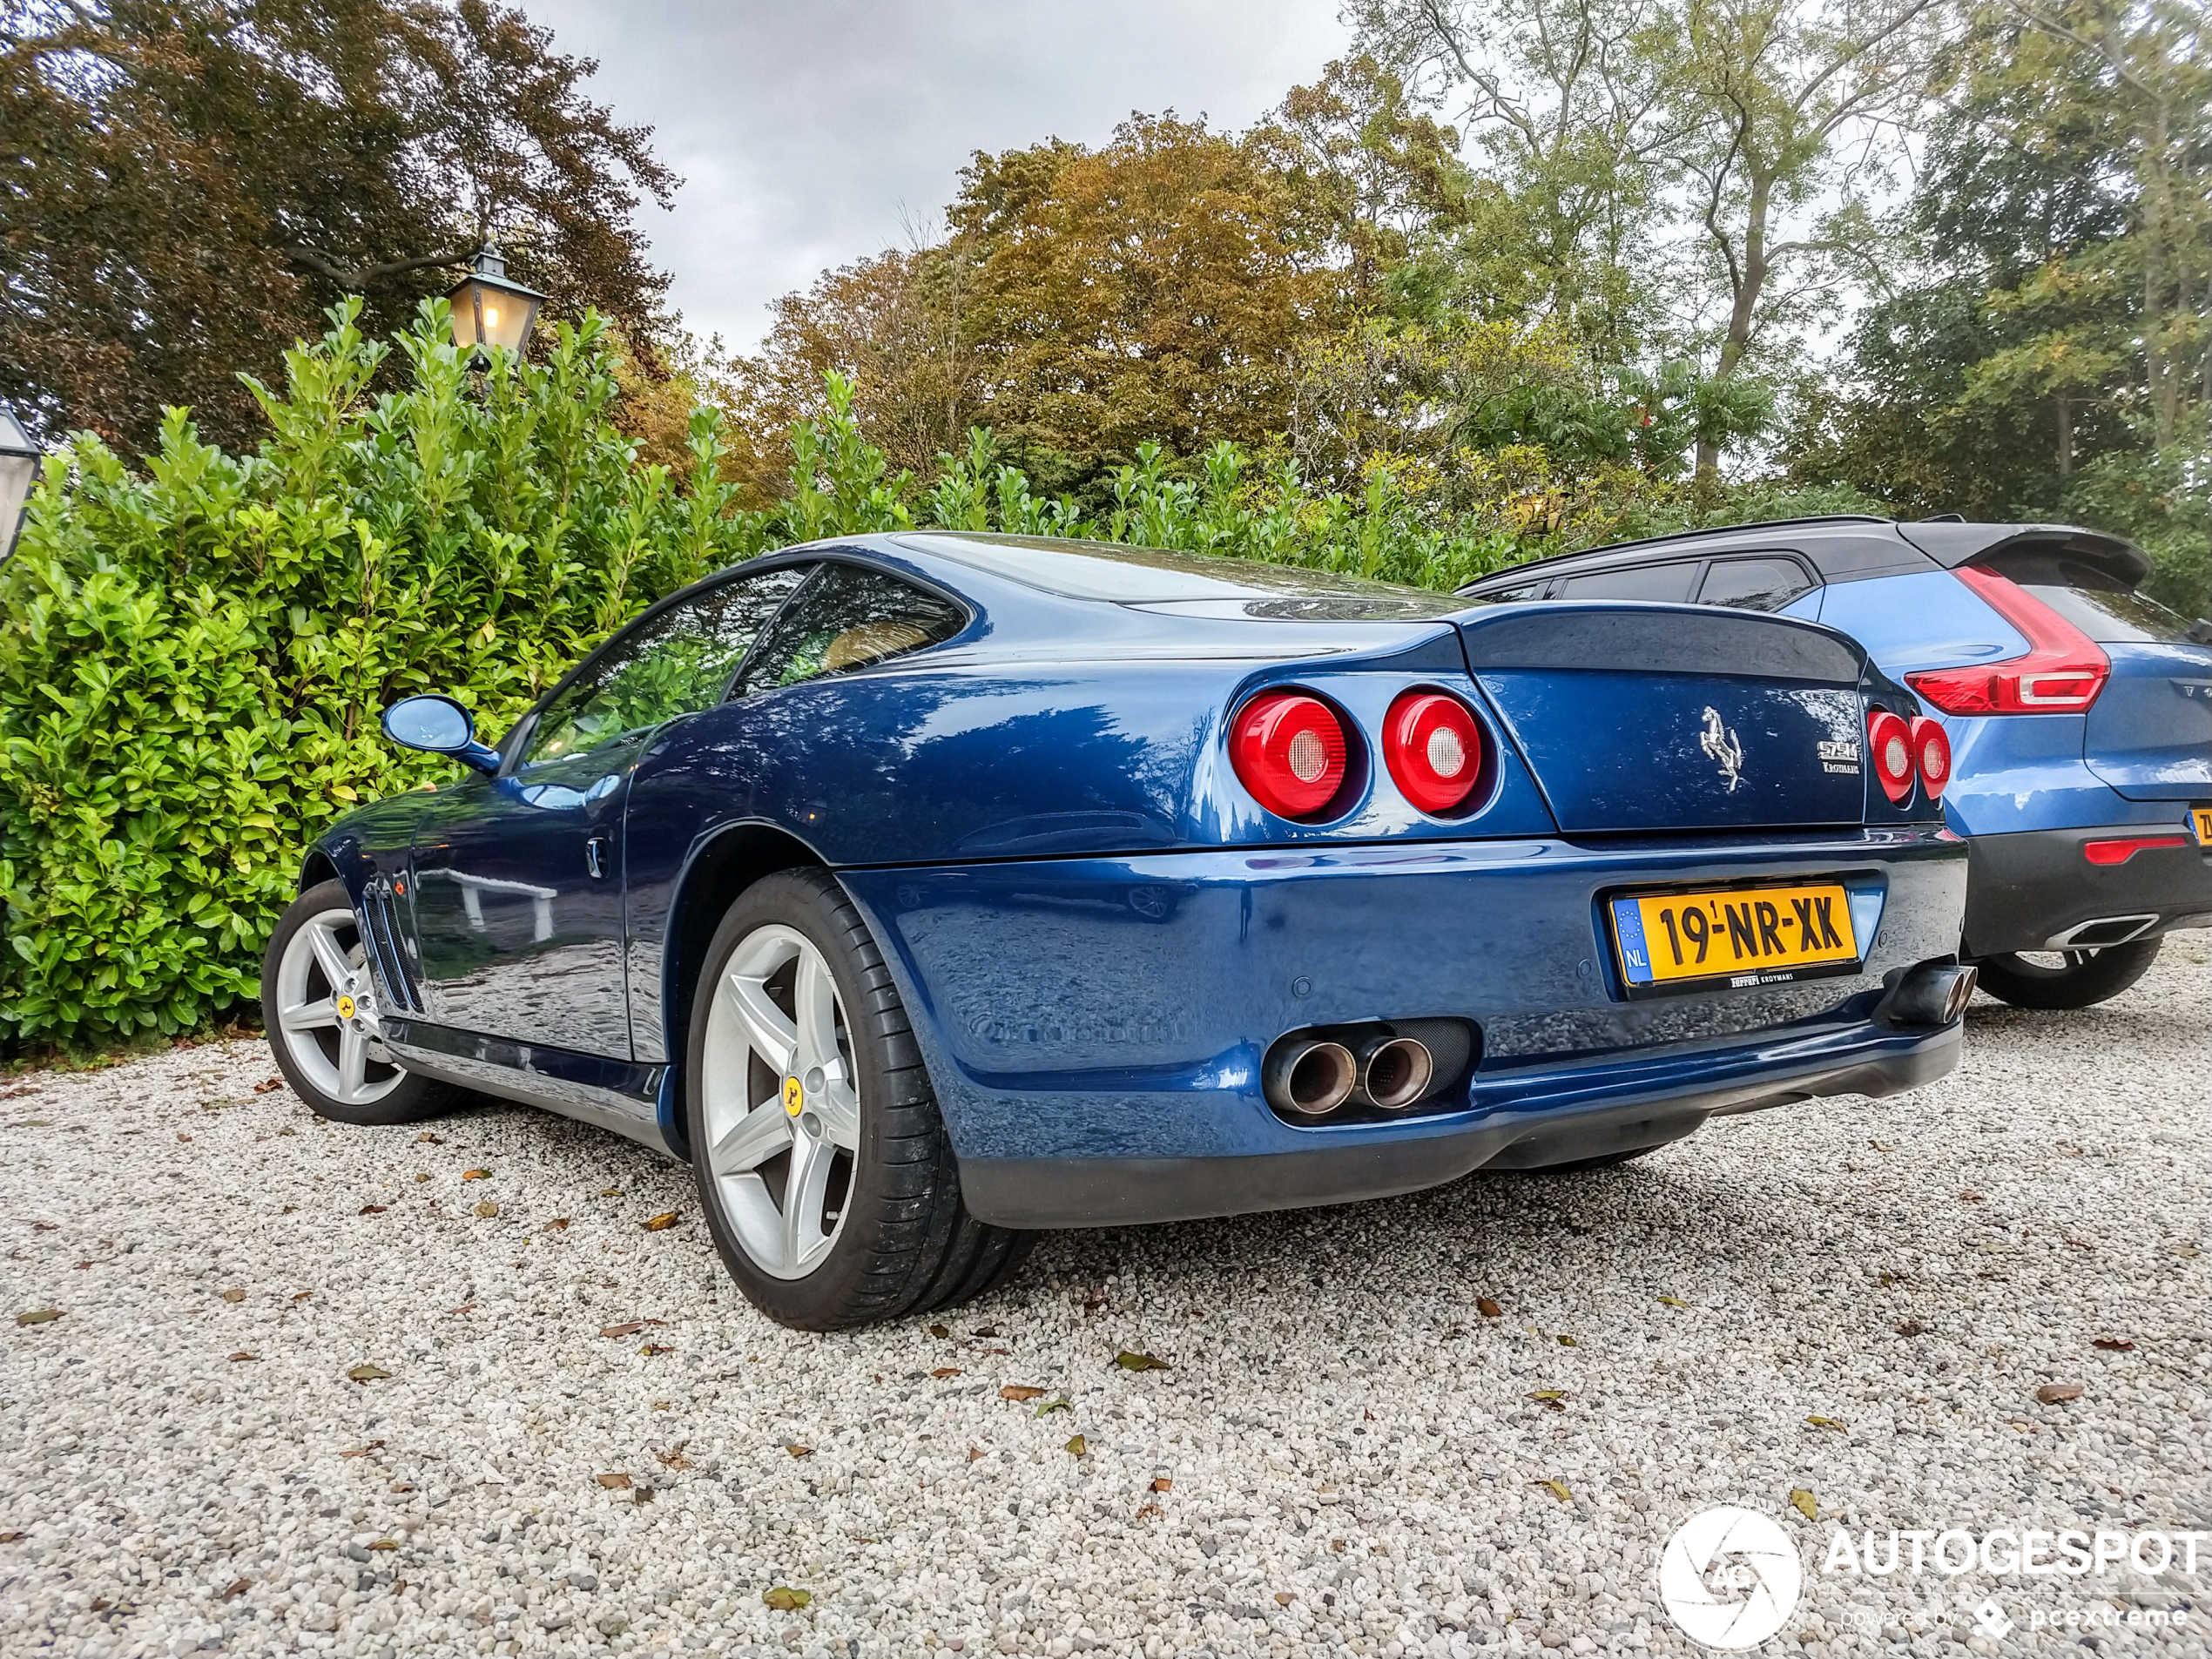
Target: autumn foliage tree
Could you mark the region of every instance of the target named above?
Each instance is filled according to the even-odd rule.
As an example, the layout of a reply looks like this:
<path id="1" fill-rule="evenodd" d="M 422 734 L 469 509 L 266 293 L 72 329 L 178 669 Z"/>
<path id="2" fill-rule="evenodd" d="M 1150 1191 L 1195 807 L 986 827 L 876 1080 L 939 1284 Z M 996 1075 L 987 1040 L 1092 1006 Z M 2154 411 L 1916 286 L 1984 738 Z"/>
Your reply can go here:
<path id="1" fill-rule="evenodd" d="M 649 129 L 620 125 L 583 90 L 596 65 L 555 51 L 548 30 L 489 0 L 22 0 L 0 17 L 0 394 L 47 433 L 86 428 L 132 450 L 156 442 L 165 405 L 189 402 L 209 438 L 251 446 L 260 416 L 237 374 L 275 374 L 286 346 L 319 331 L 319 312 L 350 291 L 366 295 L 372 329 L 397 327 L 422 294 L 448 287 L 488 233 L 501 237 L 516 277 L 550 293 L 550 315 L 573 320 L 596 306 L 644 358 L 656 354 L 666 277 L 651 267 L 632 217 L 643 196 L 667 204 L 677 180 L 651 154 Z"/>

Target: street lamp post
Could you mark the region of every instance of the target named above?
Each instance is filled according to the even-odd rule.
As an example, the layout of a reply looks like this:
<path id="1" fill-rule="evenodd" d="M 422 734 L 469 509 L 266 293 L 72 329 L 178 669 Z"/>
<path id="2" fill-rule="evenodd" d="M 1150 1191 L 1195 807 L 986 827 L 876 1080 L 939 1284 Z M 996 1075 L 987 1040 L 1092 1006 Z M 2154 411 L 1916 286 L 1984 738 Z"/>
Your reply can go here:
<path id="1" fill-rule="evenodd" d="M 27 501 L 39 469 L 40 453 L 7 404 L 0 402 L 0 563 L 10 556 L 27 510 Z"/>
<path id="2" fill-rule="evenodd" d="M 495 242 L 489 239 L 475 259 L 472 270 L 449 293 L 455 346 L 472 353 L 472 367 L 488 367 L 485 347 L 496 345 L 517 353 L 528 339 L 545 294 L 508 279 L 505 262 Z"/>

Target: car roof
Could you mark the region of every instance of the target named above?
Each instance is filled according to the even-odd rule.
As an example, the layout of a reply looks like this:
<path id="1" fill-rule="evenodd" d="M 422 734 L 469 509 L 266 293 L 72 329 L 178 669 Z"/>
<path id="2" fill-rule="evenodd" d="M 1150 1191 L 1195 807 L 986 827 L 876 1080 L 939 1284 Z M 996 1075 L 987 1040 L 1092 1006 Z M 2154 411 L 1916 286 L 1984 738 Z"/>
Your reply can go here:
<path id="1" fill-rule="evenodd" d="M 1850 580 L 1988 562 L 2001 556 L 2029 551 L 2062 553 L 2092 562 L 2131 589 L 2149 573 L 2148 557 L 2126 539 L 2074 526 L 2039 523 L 1970 523 L 1954 518 L 1903 522 L 1868 516 L 1836 515 L 1761 522 L 1689 530 L 1556 555 L 1509 568 L 1461 588 L 1462 594 L 1476 595 L 1521 585 L 1527 580 L 1662 562 L 1668 554 L 1687 559 L 1749 553 L 1791 553 L 1810 559 L 1824 581 Z"/>

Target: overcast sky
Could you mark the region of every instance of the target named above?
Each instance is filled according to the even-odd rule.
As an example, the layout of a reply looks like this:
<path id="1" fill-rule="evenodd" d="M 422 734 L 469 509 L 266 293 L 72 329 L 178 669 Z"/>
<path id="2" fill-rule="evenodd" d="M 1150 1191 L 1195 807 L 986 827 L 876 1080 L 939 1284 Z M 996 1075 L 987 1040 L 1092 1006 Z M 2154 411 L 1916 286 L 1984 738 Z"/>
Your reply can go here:
<path id="1" fill-rule="evenodd" d="M 656 264 L 674 273 L 672 298 L 693 333 L 749 349 L 767 327 L 766 303 L 830 267 L 906 242 L 907 219 L 935 223 L 971 152 L 1022 147 L 1054 136 L 1096 145 L 1133 111 L 1206 114 L 1217 126 L 1243 128 L 1341 52 L 1348 40 L 1334 0 L 518 0 L 531 17 L 552 28 L 558 50 L 600 60 L 589 91 L 625 122 L 653 125 L 657 153 L 686 180 L 670 214 L 647 205 L 639 214 Z"/>

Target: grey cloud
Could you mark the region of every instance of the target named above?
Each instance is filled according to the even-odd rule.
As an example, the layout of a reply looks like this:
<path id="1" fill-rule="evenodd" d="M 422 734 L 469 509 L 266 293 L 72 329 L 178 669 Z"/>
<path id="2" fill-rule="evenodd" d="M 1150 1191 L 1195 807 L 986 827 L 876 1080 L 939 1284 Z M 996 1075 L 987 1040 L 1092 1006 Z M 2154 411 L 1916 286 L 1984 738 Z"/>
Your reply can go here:
<path id="1" fill-rule="evenodd" d="M 1096 144 L 1134 110 L 1206 113 L 1217 126 L 1245 126 L 1345 47 L 1335 0 L 812 0 L 811 3 L 687 0 L 521 0 L 530 17 L 553 29 L 559 49 L 601 61 L 590 91 L 624 120 L 654 125 L 658 153 L 686 180 L 671 213 L 642 210 L 655 261 L 675 274 L 672 297 L 693 332 L 747 347 L 765 330 L 767 303 L 825 269 L 906 242 L 907 223 L 934 224 L 972 151 L 1015 148 L 1054 136 Z"/>

